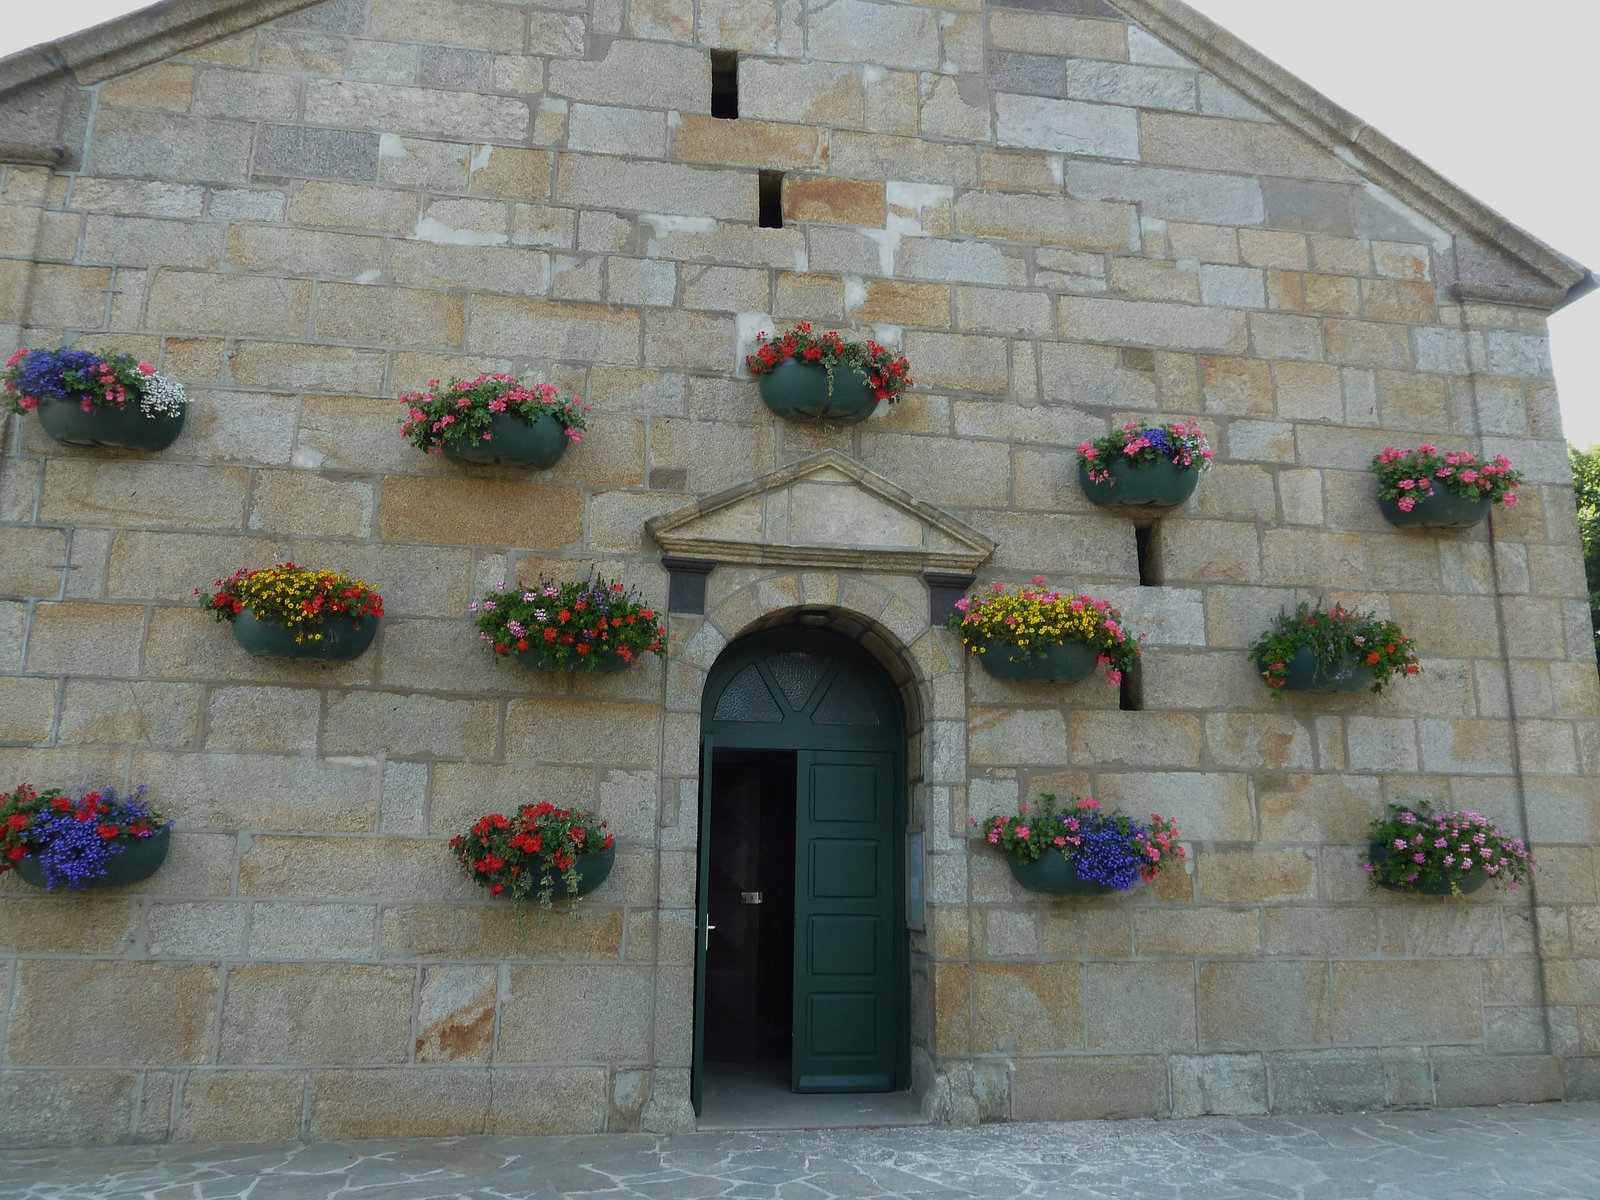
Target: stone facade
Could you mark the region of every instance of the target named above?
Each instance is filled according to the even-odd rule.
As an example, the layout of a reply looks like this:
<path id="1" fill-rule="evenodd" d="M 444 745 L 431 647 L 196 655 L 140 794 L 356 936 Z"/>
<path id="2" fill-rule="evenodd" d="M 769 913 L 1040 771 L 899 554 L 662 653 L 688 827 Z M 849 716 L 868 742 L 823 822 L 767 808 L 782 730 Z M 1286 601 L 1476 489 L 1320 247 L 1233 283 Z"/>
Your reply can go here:
<path id="1" fill-rule="evenodd" d="M 93 453 L 52 444 L 32 418 L 5 423 L 0 482 L 0 786 L 144 782 L 178 824 L 169 865 L 141 886 L 84 899 L 41 894 L 0 875 L 0 1143 L 680 1129 L 688 1117 L 701 687 L 720 650 L 741 633 L 808 613 L 858 637 L 901 684 L 910 716 L 911 812 L 927 829 L 928 931 L 911 935 L 914 1080 L 932 1117 L 951 1122 L 1471 1103 L 1600 1095 L 1600 712 L 1578 539 L 1543 322 L 1582 274 L 1170 0 L 686 1 L 267 0 L 225 5 L 204 29 L 139 21 L 0 70 L 0 343 L 129 348 L 183 381 L 195 399 L 184 436 L 159 457 Z M 749 553 L 712 570 L 704 615 L 671 615 L 669 654 L 612 677 L 552 678 L 486 660 L 464 609 L 495 581 L 602 567 L 666 606 L 667 576 L 645 522 L 771 475 L 769 495 L 799 486 L 785 470 L 828 451 L 846 464 L 834 519 L 789 532 L 814 558 Z M 1150 638 L 1138 711 L 1100 681 L 1055 688 L 993 682 L 929 619 L 927 586 L 910 559 L 845 561 L 853 512 L 901 493 L 994 544 L 983 577 L 1050 580 L 1112 598 Z M 1191 869 L 1121 901 L 1047 903 L 1020 891 L 968 824 L 1045 790 L 1176 815 Z M 458 877 L 443 841 L 475 817 L 532 796 L 599 807 L 619 835 L 618 868 L 580 920 L 523 924 Z M 495 370 L 549 379 L 593 402 L 592 434 L 548 473 L 466 470 L 419 454 L 396 435 L 396 395 L 435 377 Z M 382 591 L 390 615 L 372 652 L 337 668 L 254 661 L 193 604 L 192 590 L 236 568 L 288 559 L 350 571 Z M 1531 891 L 1431 902 L 1370 891 L 1357 865 L 1367 822 L 1387 801 L 1426 797 L 1478 808 L 1529 837 L 1544 867 Z M 801 319 L 878 333 L 910 354 L 916 391 L 863 426 L 826 429 L 771 418 L 739 364 L 754 332 Z M 1335 599 L 1392 614 L 1421 642 L 1426 672 L 1381 697 L 1273 698 L 1242 651 L 1282 605 Z M 1196 417 L 1219 451 L 1193 502 L 1159 524 L 1143 585 L 1132 523 L 1088 506 L 1075 482 L 1074 446 L 1118 422 Z M 1365 465 L 1377 448 L 1427 441 L 1511 456 L 1530 478 L 1521 506 L 1462 536 L 1408 535 L 1383 523 Z M 738 51 L 739 120 L 711 118 L 711 49 Z M 758 225 L 758 171 L 784 171 L 782 228 Z"/>

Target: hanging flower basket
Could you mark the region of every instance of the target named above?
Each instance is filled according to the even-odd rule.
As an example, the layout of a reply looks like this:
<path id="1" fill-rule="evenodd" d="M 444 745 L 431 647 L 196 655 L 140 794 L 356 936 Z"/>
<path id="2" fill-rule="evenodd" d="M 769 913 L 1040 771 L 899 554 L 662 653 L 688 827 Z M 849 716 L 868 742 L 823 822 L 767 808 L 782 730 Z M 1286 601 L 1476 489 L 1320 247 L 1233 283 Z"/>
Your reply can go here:
<path id="1" fill-rule="evenodd" d="M 1133 636 L 1125 629 L 1120 611 L 1093 597 L 1047 590 L 1044 576 L 1038 576 L 1012 594 L 1003 583 L 993 583 L 988 591 L 958 600 L 948 623 L 989 675 L 998 679 L 1073 682 L 1087 678 L 1099 663 L 1108 664 L 1107 679 L 1115 685 L 1140 658 L 1143 635 Z"/>
<path id="2" fill-rule="evenodd" d="M 850 423 L 866 420 L 883 403 L 895 403 L 912 384 L 907 358 L 896 355 L 873 340 L 862 343 L 844 341 L 835 330 L 814 337 L 810 323 L 800 321 L 794 331 L 772 341 L 764 332 L 758 335 L 755 352 L 745 358 L 747 369 L 756 377 L 762 400 L 774 415 Z"/>
<path id="3" fill-rule="evenodd" d="M 977 653 L 977 660 L 992 678 L 1011 681 L 1077 682 L 1090 677 L 1100 660 L 1100 649 L 1089 644 L 1076 642 L 1045 647 L 1031 656 L 1022 648 L 1001 644 L 992 644 Z"/>
<path id="4" fill-rule="evenodd" d="M 1147 822 L 1136 821 L 1117 809 L 1106 813 L 1092 797 L 1081 797 L 1058 811 L 1054 794 L 1044 793 L 1038 806 L 1023 806 L 1018 816 L 996 815 L 982 824 L 984 840 L 1006 852 L 1012 877 L 1026 889 L 1061 896 L 1102 896 L 1127 891 L 1187 858 L 1185 849 L 1178 843 L 1176 822 L 1153 814 Z"/>
<path id="5" fill-rule="evenodd" d="M 450 845 L 465 875 L 487 889 L 491 896 L 507 895 L 518 907 L 528 898 L 536 898 L 542 911 L 548 911 L 554 900 L 579 898 L 597 889 L 608 876 L 615 862 L 614 842 L 606 823 L 591 813 L 575 809 L 560 809 L 546 801 L 520 808 L 512 817 L 492 813 L 477 820 L 468 832 L 452 839 Z"/>
<path id="6" fill-rule="evenodd" d="M 513 656 L 524 666 L 540 670 L 607 674 L 624 669 L 644 654 L 664 655 L 665 630 L 659 625 L 657 612 L 619 582 L 596 576 L 581 582 L 556 583 L 545 580 L 527 588 L 500 583 L 492 593 L 469 606 L 483 641 L 490 643 L 497 654 Z"/>
<path id="7" fill-rule="evenodd" d="M 79 446 L 111 447 L 157 452 L 172 444 L 183 428 L 188 400 L 181 383 L 157 373 L 152 366 L 124 353 L 101 354 L 63 349 L 59 351 L 19 350 L 12 354 L 1 377 L 13 412 L 35 411 L 45 432 L 58 443 Z"/>
<path id="8" fill-rule="evenodd" d="M 39 792 L 25 784 L 0 798 L 0 873 L 12 868 L 25 883 L 50 890 L 90 890 L 124 886 L 150 877 L 164 862 L 170 845 L 170 821 L 165 821 L 142 799 L 146 789 L 140 784 L 129 799 L 119 797 L 114 787 L 84 792 L 72 797 L 54 788 Z"/>
<path id="9" fill-rule="evenodd" d="M 307 570 L 287 562 L 268 569 L 242 569 L 226 580 L 216 580 L 214 592 L 200 594 L 202 607 L 232 625 L 236 642 L 255 657 L 326 661 L 350 661 L 367 651 L 376 635 L 383 613 L 383 598 L 358 579 L 331 570 Z"/>
<path id="10" fill-rule="evenodd" d="M 1426 801 L 1411 806 L 1389 805 L 1385 816 L 1371 822 L 1367 860 L 1362 866 L 1376 886 L 1393 891 L 1431 896 L 1460 895 L 1478 890 L 1492 881 L 1512 889 L 1527 881 L 1538 864 L 1529 855 L 1525 843 L 1504 833 L 1479 814 L 1466 811 L 1435 812 Z"/>
<path id="11" fill-rule="evenodd" d="M 1371 468 L 1379 479 L 1379 506 L 1386 519 L 1397 527 L 1430 530 L 1456 530 L 1480 525 L 1496 502 L 1513 508 L 1518 502 L 1516 490 L 1523 479 L 1503 454 L 1490 462 L 1482 462 L 1469 452 L 1441 451 L 1426 443 L 1415 449 L 1387 447 L 1373 458 Z"/>
<path id="12" fill-rule="evenodd" d="M 1393 622 L 1370 613 L 1358 614 L 1337 605 L 1326 611 L 1301 603 L 1293 616 L 1281 611 L 1273 625 L 1250 648 L 1251 655 L 1266 684 L 1275 691 L 1292 690 L 1329 693 L 1382 692 L 1394 678 L 1416 674 L 1420 670 L 1414 642 Z"/>
<path id="13" fill-rule="evenodd" d="M 546 469 L 555 465 L 571 442 L 582 441 L 589 406 L 577 397 L 564 397 L 548 382 L 524 386 L 511 376 L 497 373 L 468 380 L 455 379 L 442 388 L 438 380 L 429 381 L 429 391 L 401 396 L 399 401 L 406 411 L 398 431 L 422 450 L 441 455 L 454 462 L 471 465 L 498 464 Z"/>
<path id="14" fill-rule="evenodd" d="M 1183 504 L 1196 490 L 1201 472 L 1209 468 L 1213 454 L 1199 426 L 1191 421 L 1147 427 L 1136 423 L 1125 424 L 1121 430 L 1078 447 L 1079 483 L 1088 499 L 1099 507 L 1175 508 Z"/>

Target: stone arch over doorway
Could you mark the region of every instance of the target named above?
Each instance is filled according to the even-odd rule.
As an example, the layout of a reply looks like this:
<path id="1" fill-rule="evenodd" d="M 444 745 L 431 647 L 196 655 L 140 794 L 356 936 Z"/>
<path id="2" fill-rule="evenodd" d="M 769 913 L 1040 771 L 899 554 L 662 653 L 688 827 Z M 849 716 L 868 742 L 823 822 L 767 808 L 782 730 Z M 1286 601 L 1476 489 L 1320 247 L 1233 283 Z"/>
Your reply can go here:
<path id="1" fill-rule="evenodd" d="M 941 1065 L 927 951 L 938 908 L 965 907 L 968 889 L 964 821 L 967 780 L 965 666 L 959 640 L 929 622 L 927 584 L 915 573 L 802 571 L 724 563 L 708 578 L 705 615 L 672 615 L 669 622 L 663 776 L 663 803 L 676 811 L 672 848 L 697 849 L 701 709 L 710 672 L 728 646 L 744 635 L 786 625 L 829 629 L 858 645 L 886 671 L 899 693 L 906 723 L 906 811 L 909 822 L 923 826 L 926 852 L 925 885 L 931 931 L 910 934 L 910 1081 L 932 1119 L 971 1123 L 977 1114 L 969 1080 L 946 1078 L 951 1068 Z M 692 1119 L 689 1098 L 689 1060 L 692 1050 L 692 963 L 672 965 L 673 976 L 658 982 L 657 1045 L 678 1048 L 671 1058 L 658 1052 L 646 1127 L 681 1128 Z M 662 922 L 680 930 L 695 927 L 694 898 L 683 883 L 668 893 L 663 880 Z"/>

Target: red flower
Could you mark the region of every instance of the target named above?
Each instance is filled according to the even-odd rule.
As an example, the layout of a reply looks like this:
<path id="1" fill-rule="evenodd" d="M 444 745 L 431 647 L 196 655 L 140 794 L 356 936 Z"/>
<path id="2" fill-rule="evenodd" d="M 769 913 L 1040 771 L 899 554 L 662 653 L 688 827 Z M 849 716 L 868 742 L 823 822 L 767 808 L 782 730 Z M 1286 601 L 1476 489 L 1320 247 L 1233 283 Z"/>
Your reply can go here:
<path id="1" fill-rule="evenodd" d="M 24 846 L 18 844 L 7 851 L 7 858 L 11 860 L 19 860 L 26 857 L 27 852 Z"/>
<path id="2" fill-rule="evenodd" d="M 120 831 L 117 825 L 105 825 L 103 824 L 98 827 L 98 834 L 104 839 L 116 838 Z"/>

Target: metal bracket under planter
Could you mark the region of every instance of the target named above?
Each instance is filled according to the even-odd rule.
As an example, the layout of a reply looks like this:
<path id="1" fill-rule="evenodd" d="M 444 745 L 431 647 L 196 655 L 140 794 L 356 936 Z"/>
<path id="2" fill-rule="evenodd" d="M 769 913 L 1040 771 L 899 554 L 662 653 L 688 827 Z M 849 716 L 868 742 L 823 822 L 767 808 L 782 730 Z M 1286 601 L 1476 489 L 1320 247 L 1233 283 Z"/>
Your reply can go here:
<path id="1" fill-rule="evenodd" d="M 955 603 L 966 596 L 976 579 L 976 575 L 936 571 L 926 571 L 922 574 L 929 592 L 929 623 L 934 626 L 944 626 L 955 611 Z"/>
<path id="2" fill-rule="evenodd" d="M 716 565 L 715 560 L 665 555 L 660 560 L 669 573 L 668 612 L 689 615 L 703 615 L 705 611 L 705 597 L 707 576 Z"/>

